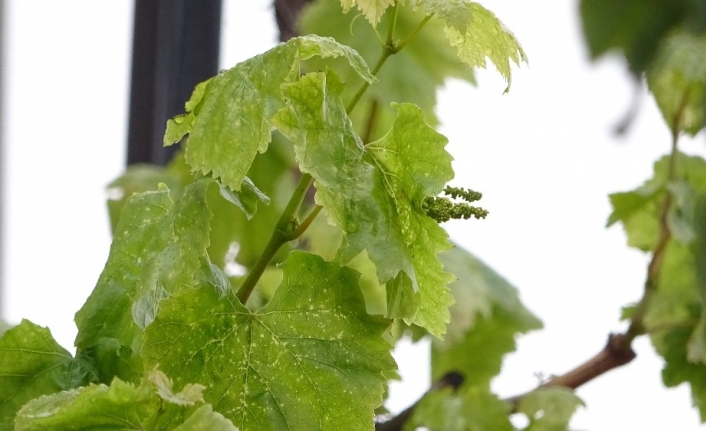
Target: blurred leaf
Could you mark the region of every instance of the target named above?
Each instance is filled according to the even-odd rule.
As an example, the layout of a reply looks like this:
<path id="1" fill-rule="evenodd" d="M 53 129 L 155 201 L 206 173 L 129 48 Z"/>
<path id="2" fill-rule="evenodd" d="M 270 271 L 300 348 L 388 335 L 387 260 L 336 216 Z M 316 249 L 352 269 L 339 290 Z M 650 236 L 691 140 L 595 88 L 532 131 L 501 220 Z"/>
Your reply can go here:
<path id="1" fill-rule="evenodd" d="M 12 431 L 16 412 L 27 402 L 35 398 L 79 386 L 93 378 L 93 372 L 85 362 L 75 359 L 53 339 L 49 330 L 24 320 L 20 324 L 6 331 L 0 340 L 0 431 Z"/>
<path id="2" fill-rule="evenodd" d="M 675 387 L 685 382 L 690 384 L 693 404 L 699 411 L 702 422 L 706 420 L 706 364 L 702 361 L 696 362 L 689 360 L 686 346 L 690 343 L 693 333 L 693 327 L 678 327 L 660 334 L 660 343 L 658 351 L 665 361 L 665 365 L 662 371 L 662 378 L 666 387 Z"/>
<path id="3" fill-rule="evenodd" d="M 622 1 L 604 0 L 581 0 L 580 9 L 584 35 L 592 58 L 596 58 L 613 49 L 621 50 L 634 74 L 638 74 L 646 70 L 655 56 L 661 42 L 668 32 L 683 20 L 686 15 L 689 0 L 626 0 Z"/>
<path id="4" fill-rule="evenodd" d="M 419 427 L 425 427 L 433 431 L 510 431 L 514 429 L 509 420 L 510 406 L 496 397 L 486 389 L 464 385 L 458 392 L 454 392 L 450 389 L 435 391 L 425 396 L 420 405 L 416 408 L 412 417 L 404 427 L 404 431 L 413 431 Z"/>
<path id="5" fill-rule="evenodd" d="M 610 226 L 617 222 L 622 223 L 628 238 L 628 245 L 646 251 L 652 250 L 655 245 L 659 229 L 658 215 L 668 188 L 673 195 L 673 203 L 668 214 L 668 225 L 675 238 L 687 244 L 693 239 L 693 229 L 689 226 L 695 220 L 693 197 L 706 193 L 706 162 L 702 157 L 679 154 L 676 160 L 676 178 L 668 183 L 669 157 L 665 156 L 654 163 L 654 176 L 634 191 L 610 194 L 610 198 L 613 210 L 606 225 Z"/>
<path id="6" fill-rule="evenodd" d="M 549 387 L 537 389 L 522 397 L 518 406 L 518 410 L 526 415 L 530 421 L 530 425 L 523 431 L 566 431 L 570 420 L 577 408 L 584 405 L 581 399 L 576 396 L 570 389 L 562 387 Z"/>
<path id="7" fill-rule="evenodd" d="M 517 323 L 524 331 L 541 328 L 541 322 L 520 302 L 518 290 L 503 277 L 472 254 L 458 245 L 453 248 L 439 255 L 446 270 L 456 276 L 457 280 L 449 285 L 456 303 L 450 308 L 451 316 L 451 322 L 445 341 L 452 343 L 462 338 L 468 329 L 472 328 L 477 318 L 482 317 L 491 318 L 493 314 L 493 308 L 497 306 L 508 313 L 512 314 Z"/>
<path id="8" fill-rule="evenodd" d="M 653 93 L 664 118 L 671 130 L 679 132 L 683 131 L 693 136 L 704 127 L 706 119 L 706 34 L 698 36 L 683 31 L 668 35 L 665 39 L 656 55 L 653 63 L 647 71 L 647 81 L 649 89 Z"/>
<path id="9" fill-rule="evenodd" d="M 384 381 L 381 371 L 395 369 L 395 364 L 389 352 L 389 345 L 381 336 L 389 324 L 387 320 L 366 314 L 362 295 L 357 286 L 358 274 L 335 263 L 324 262 L 319 256 L 294 251 L 284 263 L 284 280 L 269 303 L 259 311 L 252 312 L 240 304 L 232 294 L 222 296 L 207 286 L 164 301 L 155 322 L 147 328 L 143 354 L 149 367 L 157 364 L 180 385 L 191 381 L 206 384 L 205 398 L 244 431 L 294 428 L 303 430 L 330 429 L 371 430 L 374 409 L 381 404 Z"/>
<path id="10" fill-rule="evenodd" d="M 450 371 L 460 371 L 465 377 L 465 385 L 476 385 L 487 386 L 492 378 L 500 372 L 503 356 L 508 353 L 515 350 L 515 339 L 518 334 L 541 328 L 541 322 L 521 304 L 516 289 L 494 271 L 472 255 L 461 248 L 457 247 L 440 255 L 446 269 L 459 277 L 450 287 L 457 302 L 451 309 L 452 318 L 447 338 L 443 340 L 433 340 L 432 349 L 432 378 L 437 379 Z"/>

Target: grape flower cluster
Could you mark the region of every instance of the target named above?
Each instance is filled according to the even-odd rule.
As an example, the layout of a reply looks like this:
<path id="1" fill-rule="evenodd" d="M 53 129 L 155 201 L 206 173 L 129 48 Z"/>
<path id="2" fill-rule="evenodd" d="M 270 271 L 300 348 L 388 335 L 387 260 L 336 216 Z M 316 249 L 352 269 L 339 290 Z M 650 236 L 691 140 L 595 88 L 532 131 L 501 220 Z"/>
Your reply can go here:
<path id="1" fill-rule="evenodd" d="M 480 207 L 471 206 L 470 203 L 480 200 L 483 197 L 481 193 L 468 189 L 446 186 L 443 191 L 445 196 L 426 197 L 422 205 L 422 209 L 428 216 L 441 223 L 454 219 L 468 219 L 471 217 L 478 219 L 484 218 L 488 215 L 488 211 Z M 464 202 L 455 202 L 454 199 L 462 199 Z"/>

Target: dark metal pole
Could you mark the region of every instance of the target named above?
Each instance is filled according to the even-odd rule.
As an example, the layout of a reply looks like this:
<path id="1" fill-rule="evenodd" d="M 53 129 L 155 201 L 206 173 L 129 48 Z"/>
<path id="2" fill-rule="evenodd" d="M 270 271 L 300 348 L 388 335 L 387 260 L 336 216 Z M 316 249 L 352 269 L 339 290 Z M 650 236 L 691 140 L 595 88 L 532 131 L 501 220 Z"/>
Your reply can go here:
<path id="1" fill-rule="evenodd" d="M 178 147 L 162 147 L 166 119 L 183 112 L 185 103 L 196 84 L 218 73 L 222 0 L 135 0 L 134 31 L 129 120 L 127 164 L 148 163 L 163 165 L 168 164 Z"/>

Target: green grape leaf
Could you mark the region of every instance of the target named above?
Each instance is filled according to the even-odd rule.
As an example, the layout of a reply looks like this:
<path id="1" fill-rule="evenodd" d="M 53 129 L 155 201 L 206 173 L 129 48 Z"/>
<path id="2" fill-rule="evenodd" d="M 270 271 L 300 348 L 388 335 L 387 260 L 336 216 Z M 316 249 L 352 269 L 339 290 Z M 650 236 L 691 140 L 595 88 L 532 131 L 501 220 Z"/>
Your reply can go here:
<path id="1" fill-rule="evenodd" d="M 385 380 L 381 371 L 395 369 L 395 364 L 389 352 L 390 345 L 380 336 L 390 324 L 388 320 L 366 314 L 363 297 L 357 285 L 359 275 L 351 269 L 323 261 L 320 257 L 302 252 L 293 252 L 283 265 L 284 279 L 268 304 L 254 313 L 240 304 L 232 294 L 221 296 L 213 289 L 205 287 L 165 300 L 154 323 L 148 327 L 142 353 L 148 366 L 158 366 L 175 379 L 177 386 L 192 381 L 207 385 L 204 398 L 242 430 L 307 429 L 372 429 L 373 409 L 381 404 Z"/>
<path id="2" fill-rule="evenodd" d="M 0 341 L 0 431 L 12 431 L 16 413 L 25 403 L 37 397 L 76 387 L 87 382 L 93 376 L 92 371 L 85 362 L 75 359 L 53 339 L 49 330 L 24 320 L 20 324 L 6 331 Z"/>
<path id="3" fill-rule="evenodd" d="M 478 3 L 471 2 L 466 4 L 470 9 L 472 19 L 465 32 L 461 32 L 453 26 L 453 22 L 447 22 L 446 34 L 450 42 L 457 50 L 460 59 L 472 67 L 486 67 L 486 57 L 492 62 L 508 84 L 505 93 L 509 90 L 511 82 L 511 75 L 510 60 L 519 65 L 521 61 L 527 62 L 526 55 L 515 37 L 492 12 L 484 8 Z"/>
<path id="4" fill-rule="evenodd" d="M 287 110 L 281 111 L 273 120 L 280 131 L 293 141 L 300 169 L 316 178 L 316 201 L 327 209 L 329 220 L 342 229 L 346 236 L 337 258 L 346 263 L 365 249 L 375 265 L 380 283 L 386 283 L 403 271 L 408 278 L 412 289 L 419 297 L 419 304 L 410 321 L 426 328 L 437 337 L 443 335 L 449 320 L 447 307 L 453 302 L 446 285 L 453 278 L 445 272 L 436 254 L 449 247 L 446 232 L 420 209 L 425 197 L 438 194 L 453 176 L 451 157 L 444 149 L 447 140 L 423 122 L 423 113 L 412 104 L 395 104 L 398 116 L 391 130 L 381 139 L 364 146 L 354 131 L 340 99 L 341 83 L 332 73 L 310 73 L 294 84 L 286 85 L 283 90 L 289 101 Z"/>
<path id="5" fill-rule="evenodd" d="M 510 431 L 514 430 L 509 420 L 510 406 L 485 389 L 463 385 L 457 393 L 449 389 L 433 392 L 425 396 L 404 428 L 405 431 L 412 431 L 422 426 L 435 431 L 480 431 L 484 430 L 501 431 Z"/>
<path id="6" fill-rule="evenodd" d="M 542 327 L 541 322 L 528 310 L 520 302 L 516 288 L 481 261 L 463 249 L 457 247 L 440 255 L 442 261 L 446 269 L 459 278 L 449 286 L 457 302 L 450 310 L 452 319 L 447 336 L 444 340 L 432 340 L 432 378 L 437 379 L 451 371 L 461 372 L 464 376 L 466 385 L 477 385 L 487 387 L 491 379 L 499 373 L 504 355 L 515 350 L 517 335 Z"/>
<path id="7" fill-rule="evenodd" d="M 670 129 L 679 132 L 686 132 L 693 136 L 705 126 L 706 116 L 706 35 L 698 36 L 682 31 L 670 35 L 665 39 L 646 75 L 648 87 L 653 94 L 662 114 Z"/>
<path id="8" fill-rule="evenodd" d="M 447 26 L 453 28 L 461 34 L 465 34 L 472 19 L 473 15 L 471 4 L 468 0 L 412 0 L 412 6 L 417 7 L 421 6 L 427 15 L 434 14 L 445 22 Z"/>
<path id="9" fill-rule="evenodd" d="M 205 203 L 206 192 L 212 180 L 204 178 L 193 183 L 185 188 L 180 198 L 174 203 L 169 196 L 169 190 L 164 186 L 158 191 L 133 195 L 124 208 L 118 225 L 107 263 L 93 292 L 75 317 L 79 332 L 75 341 L 78 349 L 100 358 L 100 375 L 103 382 L 110 381 L 116 375 L 125 380 L 135 380 L 140 373 L 140 361 L 136 354 L 141 330 L 153 321 L 161 300 L 195 285 L 195 276 L 207 259 L 206 249 L 208 245 L 210 212 Z"/>
<path id="10" fill-rule="evenodd" d="M 209 404 L 196 409 L 183 406 L 179 403 L 173 403 L 173 399 L 161 397 L 152 384 L 144 381 L 139 386 L 116 379 L 108 386 L 103 384 L 86 386 L 37 398 L 24 405 L 18 413 L 15 431 L 53 431 L 58 429 L 83 430 L 87 431 L 99 429 L 119 431 L 129 429 L 141 430 L 156 429 L 173 429 L 185 431 L 197 430 L 230 431 L 237 430 L 232 423 L 219 414 L 214 412 Z M 155 370 L 149 376 L 154 378 Z"/>
<path id="11" fill-rule="evenodd" d="M 562 387 L 549 387 L 538 389 L 522 397 L 518 406 L 518 411 L 522 412 L 529 418 L 530 423 L 524 431 L 566 431 L 570 420 L 577 408 L 584 405 L 583 401 L 574 394 L 570 389 Z"/>
<path id="12" fill-rule="evenodd" d="M 294 38 L 242 63 L 197 86 L 186 107 L 187 113 L 168 121 L 163 144 L 170 145 L 180 141 L 185 134 L 189 134 L 185 154 L 186 160 L 193 170 L 219 178 L 223 184 L 233 190 L 239 191 L 244 179 L 258 152 L 264 153 L 270 144 L 272 128 L 270 118 L 284 106 L 281 90 L 281 84 L 298 81 L 300 73 L 299 62 L 315 55 L 326 57 L 344 57 L 359 75 L 370 82 L 374 80 L 364 61 L 353 49 L 340 45 L 332 39 L 312 36 Z"/>
<path id="13" fill-rule="evenodd" d="M 438 123 L 435 112 L 437 91 L 448 78 L 457 78 L 470 82 L 474 82 L 472 69 L 459 60 L 455 49 L 448 43 L 444 31 L 445 23 L 432 18 L 403 50 L 388 58 L 381 70 L 376 75 L 380 81 L 368 88 L 355 109 L 351 113 L 353 124 L 362 127 L 358 131 L 361 136 L 369 136 L 366 141 L 377 139 L 389 130 L 396 118 L 396 111 L 388 108 L 392 102 L 403 101 L 416 104 L 423 110 L 426 120 L 433 125 Z M 357 19 L 354 13 L 343 14 L 339 0 L 319 0 L 311 2 L 303 11 L 299 23 L 303 32 L 330 36 L 341 43 L 352 47 L 372 65 L 380 57 L 382 49 L 374 28 L 364 20 Z M 358 89 L 359 77 L 344 61 L 325 62 L 314 59 L 304 64 L 307 71 L 321 71 L 330 66 L 347 84 L 343 91 L 342 100 L 351 100 Z M 401 39 L 410 34 L 425 17 L 425 12 L 419 8 L 416 12 L 410 7 L 401 7 L 398 11 L 396 23 L 396 33 Z M 381 34 L 387 34 L 391 19 L 383 19 L 376 30 Z M 367 118 L 375 114 L 375 122 L 369 122 Z"/>
<path id="14" fill-rule="evenodd" d="M 348 13 L 352 7 L 357 5 L 358 8 L 363 14 L 373 27 L 376 27 L 385 11 L 396 2 L 394 0 L 341 0 L 341 3 L 344 13 Z"/>

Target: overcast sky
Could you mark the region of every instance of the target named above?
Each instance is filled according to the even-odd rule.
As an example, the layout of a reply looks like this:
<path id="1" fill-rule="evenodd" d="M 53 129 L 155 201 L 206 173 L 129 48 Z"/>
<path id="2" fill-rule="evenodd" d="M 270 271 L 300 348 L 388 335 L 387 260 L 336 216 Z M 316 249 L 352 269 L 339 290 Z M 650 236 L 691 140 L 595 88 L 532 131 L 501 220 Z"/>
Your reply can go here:
<path id="1" fill-rule="evenodd" d="M 669 150 L 669 135 L 652 101 L 646 96 L 630 133 L 624 139 L 613 136 L 612 129 L 629 107 L 634 88 L 618 58 L 608 58 L 590 65 L 581 40 L 575 1 L 482 1 L 514 31 L 531 61 L 514 73 L 512 90 L 503 96 L 504 83 L 494 71 L 479 73 L 479 88 L 452 81 L 441 91 L 438 110 L 458 174 L 454 183 L 484 192 L 483 206 L 492 212 L 485 221 L 455 222 L 446 225 L 453 239 L 486 261 L 520 289 L 522 301 L 544 321 L 546 329 L 520 338 L 519 353 L 510 356 L 494 387 L 503 397 L 525 391 L 537 384 L 537 373 L 546 376 L 566 371 L 601 350 L 609 333 L 626 329 L 618 320 L 620 307 L 640 298 L 645 275 L 646 255 L 627 249 L 621 228 L 603 228 L 610 210 L 606 194 L 634 188 L 650 176 L 653 161 Z M 16 0 L 5 2 L 5 80 L 2 183 L 3 187 L 3 318 L 17 324 L 22 317 L 49 327 L 60 343 L 70 350 L 76 333 L 72 319 L 95 284 L 107 256 L 110 240 L 104 187 L 124 169 L 133 2 L 125 0 L 83 1 Z M 634 343 L 639 357 L 626 367 L 607 374 L 577 391 L 588 405 L 574 418 L 573 430 L 701 430 L 695 410 L 691 408 L 688 387 L 665 391 L 660 380 L 661 363 L 645 338 Z M 267 49 L 276 41 L 269 1 L 231 1 L 224 1 L 222 67 L 227 67 Z M 397 354 L 404 376 L 414 376 L 408 386 L 393 386 L 390 406 L 397 411 L 413 401 L 428 386 L 425 346 L 416 346 L 410 355 Z M 683 139 L 681 146 L 687 152 L 704 154 L 705 141 L 702 135 L 696 140 Z"/>

